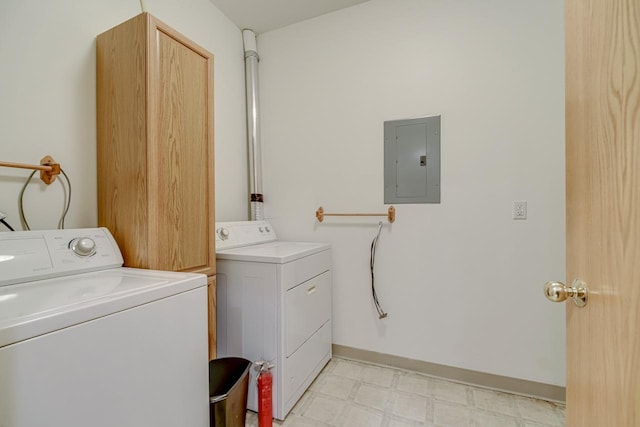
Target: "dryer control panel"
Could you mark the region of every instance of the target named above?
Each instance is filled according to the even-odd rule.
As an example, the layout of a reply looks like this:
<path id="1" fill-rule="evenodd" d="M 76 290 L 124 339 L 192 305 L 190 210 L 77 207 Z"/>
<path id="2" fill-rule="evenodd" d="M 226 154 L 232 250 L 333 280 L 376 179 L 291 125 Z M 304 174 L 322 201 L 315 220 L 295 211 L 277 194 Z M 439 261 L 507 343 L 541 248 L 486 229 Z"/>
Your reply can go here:
<path id="1" fill-rule="evenodd" d="M 239 221 L 235 222 L 216 222 L 216 251 L 247 246 L 276 241 L 277 237 L 274 229 L 268 221 Z"/>

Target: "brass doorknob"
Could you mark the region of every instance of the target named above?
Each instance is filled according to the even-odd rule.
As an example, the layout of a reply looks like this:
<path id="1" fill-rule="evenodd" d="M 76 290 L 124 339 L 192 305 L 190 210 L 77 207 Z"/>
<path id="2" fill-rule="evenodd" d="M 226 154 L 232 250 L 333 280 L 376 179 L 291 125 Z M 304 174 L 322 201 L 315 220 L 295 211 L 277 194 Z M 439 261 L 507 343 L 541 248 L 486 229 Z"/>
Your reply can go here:
<path id="1" fill-rule="evenodd" d="M 579 279 L 573 281 L 571 288 L 561 282 L 549 281 L 544 286 L 544 292 L 547 299 L 554 302 L 561 302 L 570 297 L 572 298 L 574 303 L 579 307 L 584 307 L 588 301 L 588 289 L 585 283 Z"/>

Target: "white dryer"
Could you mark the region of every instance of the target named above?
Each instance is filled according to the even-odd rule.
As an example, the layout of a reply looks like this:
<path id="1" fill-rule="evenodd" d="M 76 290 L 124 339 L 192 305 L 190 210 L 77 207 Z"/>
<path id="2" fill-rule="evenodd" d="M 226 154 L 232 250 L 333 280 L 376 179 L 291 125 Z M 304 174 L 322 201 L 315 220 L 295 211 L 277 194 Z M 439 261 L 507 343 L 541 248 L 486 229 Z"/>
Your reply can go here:
<path id="1" fill-rule="evenodd" d="M 331 252 L 329 243 L 278 241 L 272 226 L 267 221 L 245 221 L 241 222 L 221 222 L 216 224 L 217 270 L 217 355 L 243 357 L 253 362 L 266 361 L 273 364 L 273 417 L 282 421 L 331 357 Z M 248 408 L 257 411 L 256 370 L 252 368 L 249 387 Z"/>

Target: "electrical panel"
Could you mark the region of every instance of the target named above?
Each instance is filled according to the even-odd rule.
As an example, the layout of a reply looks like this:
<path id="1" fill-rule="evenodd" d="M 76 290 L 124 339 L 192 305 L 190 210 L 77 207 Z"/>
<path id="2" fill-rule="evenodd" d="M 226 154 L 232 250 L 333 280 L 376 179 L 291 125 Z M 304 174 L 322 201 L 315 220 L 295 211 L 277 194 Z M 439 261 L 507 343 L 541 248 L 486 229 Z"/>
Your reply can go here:
<path id="1" fill-rule="evenodd" d="M 410 119 L 389 121 L 384 121 L 384 203 L 440 203 L 440 116 L 434 116 Z"/>

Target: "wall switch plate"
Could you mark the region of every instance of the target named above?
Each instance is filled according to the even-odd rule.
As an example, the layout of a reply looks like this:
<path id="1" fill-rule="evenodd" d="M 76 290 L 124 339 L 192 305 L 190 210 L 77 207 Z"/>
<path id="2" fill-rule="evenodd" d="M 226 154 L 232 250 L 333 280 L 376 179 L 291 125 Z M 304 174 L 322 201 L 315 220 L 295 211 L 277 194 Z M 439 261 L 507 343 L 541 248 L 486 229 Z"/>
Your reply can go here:
<path id="1" fill-rule="evenodd" d="M 513 206 L 513 219 L 522 219 L 526 220 L 527 218 L 527 201 L 514 201 Z"/>

